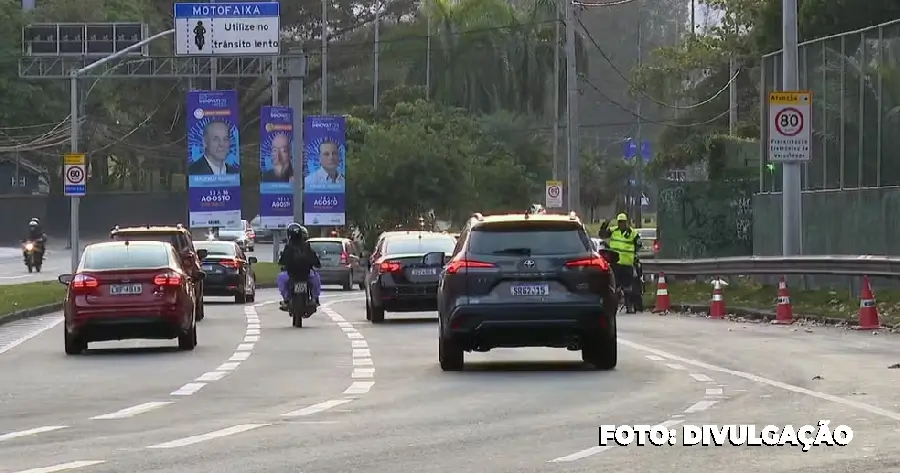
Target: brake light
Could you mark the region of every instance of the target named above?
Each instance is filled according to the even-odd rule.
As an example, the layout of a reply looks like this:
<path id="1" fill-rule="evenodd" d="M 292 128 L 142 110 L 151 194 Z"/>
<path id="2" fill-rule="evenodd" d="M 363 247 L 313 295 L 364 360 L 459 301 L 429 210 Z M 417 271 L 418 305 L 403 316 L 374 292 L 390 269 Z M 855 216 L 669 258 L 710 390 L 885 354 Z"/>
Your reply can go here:
<path id="1" fill-rule="evenodd" d="M 96 288 L 99 286 L 99 282 L 96 278 L 82 274 L 75 275 L 70 284 L 70 287 L 76 290 L 88 290 Z"/>
<path id="2" fill-rule="evenodd" d="M 348 264 L 348 262 L 349 256 L 347 252 L 343 252 L 340 257 L 340 264 Z"/>
<path id="3" fill-rule="evenodd" d="M 379 273 L 383 274 L 388 273 L 401 272 L 402 268 L 401 264 L 396 262 L 383 262 L 379 264 Z"/>
<path id="4" fill-rule="evenodd" d="M 609 263 L 603 258 L 598 256 L 593 258 L 588 258 L 570 261 L 565 264 L 566 267 L 571 268 L 597 268 L 605 271 L 609 269 Z"/>
<path id="5" fill-rule="evenodd" d="M 463 269 L 476 268 L 495 268 L 497 267 L 494 263 L 489 263 L 472 260 L 461 259 L 459 260 L 451 261 L 446 268 L 446 272 L 449 274 L 455 274 Z"/>
<path id="6" fill-rule="evenodd" d="M 236 260 L 222 260 L 218 262 L 221 265 L 231 269 L 237 269 L 240 267 L 240 263 Z"/>
<path id="7" fill-rule="evenodd" d="M 654 252 L 658 252 L 660 250 L 660 246 L 658 240 L 655 240 L 653 244 L 653 248 Z"/>
<path id="8" fill-rule="evenodd" d="M 153 280 L 153 284 L 159 286 L 180 286 L 182 283 L 182 276 L 176 273 L 171 272 L 167 273 L 163 273 L 156 276 Z"/>

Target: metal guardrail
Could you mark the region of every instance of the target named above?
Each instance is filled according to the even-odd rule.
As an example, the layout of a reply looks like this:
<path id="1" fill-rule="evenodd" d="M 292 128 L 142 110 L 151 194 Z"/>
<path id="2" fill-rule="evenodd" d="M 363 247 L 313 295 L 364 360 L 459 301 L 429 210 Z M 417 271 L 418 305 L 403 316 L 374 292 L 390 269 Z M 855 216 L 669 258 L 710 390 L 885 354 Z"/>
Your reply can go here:
<path id="1" fill-rule="evenodd" d="M 900 278 L 900 257 L 865 255 L 823 255 L 815 256 L 780 257 L 774 256 L 710 258 L 689 260 L 659 259 L 642 260 L 643 273 L 648 274 L 657 274 L 662 272 L 668 275 L 709 275 L 713 276 L 740 275 L 813 275 L 874 276 Z"/>

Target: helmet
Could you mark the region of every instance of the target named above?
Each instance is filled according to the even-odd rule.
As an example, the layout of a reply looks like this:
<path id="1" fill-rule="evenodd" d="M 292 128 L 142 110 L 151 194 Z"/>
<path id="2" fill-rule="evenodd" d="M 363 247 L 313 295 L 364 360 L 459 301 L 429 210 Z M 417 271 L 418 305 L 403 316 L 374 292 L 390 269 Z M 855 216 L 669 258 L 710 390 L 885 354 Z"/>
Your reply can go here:
<path id="1" fill-rule="evenodd" d="M 619 213 L 616 218 L 617 221 L 627 221 L 628 219 L 627 215 L 624 213 Z"/>
<path id="2" fill-rule="evenodd" d="M 289 239 L 300 239 L 305 240 L 309 238 L 309 233 L 307 229 L 303 226 L 295 222 L 288 225 L 287 230 L 287 234 Z"/>
<path id="3" fill-rule="evenodd" d="M 35 227 L 39 226 L 40 223 L 38 219 L 34 218 L 30 220 L 28 225 L 31 227 Z"/>

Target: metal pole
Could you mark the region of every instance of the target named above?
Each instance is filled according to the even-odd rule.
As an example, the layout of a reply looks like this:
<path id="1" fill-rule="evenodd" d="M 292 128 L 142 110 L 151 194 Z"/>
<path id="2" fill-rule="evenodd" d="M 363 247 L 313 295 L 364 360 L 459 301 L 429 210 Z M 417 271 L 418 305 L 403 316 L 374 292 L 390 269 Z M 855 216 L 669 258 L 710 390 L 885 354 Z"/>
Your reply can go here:
<path id="1" fill-rule="evenodd" d="M 210 63 L 210 90 L 217 90 L 217 82 L 218 66 L 218 62 L 216 57 L 212 57 Z M 210 3 L 216 3 L 216 0 L 210 0 Z"/>
<path id="2" fill-rule="evenodd" d="M 642 110 L 643 96 L 638 94 L 636 108 L 637 121 L 636 128 L 636 140 L 635 173 L 636 193 L 632 199 L 633 204 L 634 222 L 638 227 L 642 226 L 642 205 L 644 185 L 643 178 L 643 170 L 644 152 L 642 132 Z M 637 67 L 639 70 L 642 66 L 643 40 L 642 21 L 643 3 L 639 3 L 638 13 L 637 36 Z"/>
<path id="3" fill-rule="evenodd" d="M 568 207 L 567 211 L 577 211 L 579 206 L 579 176 L 578 125 L 578 111 L 577 106 L 578 96 L 576 54 L 575 15 L 574 5 L 571 0 L 564 0 L 566 7 L 566 41 L 567 91 L 567 138 L 566 142 L 567 154 L 567 177 L 565 185 L 568 190 Z"/>
<path id="4" fill-rule="evenodd" d="M 70 151 L 77 154 L 79 145 L 79 122 L 78 71 L 72 71 L 70 75 L 70 114 L 71 118 L 70 137 Z M 76 273 L 80 256 L 79 227 L 80 220 L 79 215 L 80 197 L 70 197 L 70 222 L 71 262 L 71 273 Z"/>
<path id="5" fill-rule="evenodd" d="M 380 4 L 376 9 L 374 31 L 374 68 L 373 91 L 373 108 L 377 113 L 379 98 L 379 80 L 380 76 L 379 72 L 380 52 L 380 34 L 381 12 Z"/>
<path id="6" fill-rule="evenodd" d="M 290 60 L 289 67 L 290 78 L 289 83 L 289 104 L 294 110 L 293 121 L 294 139 L 292 144 L 293 166 L 295 175 L 293 183 L 294 203 L 294 221 L 304 223 L 302 202 L 303 196 L 304 138 L 303 134 L 304 112 L 304 78 L 307 66 L 307 59 L 302 50 L 292 50 L 291 55 L 302 54 L 299 58 Z"/>
<path id="7" fill-rule="evenodd" d="M 801 182 L 801 162 L 784 162 L 783 167 L 782 201 L 783 207 L 783 255 L 790 256 L 802 254 L 802 205 Z M 795 91 L 799 87 L 798 66 L 798 33 L 797 0 L 783 0 L 783 85 L 783 91 Z"/>
<path id="8" fill-rule="evenodd" d="M 276 56 L 271 59 L 271 105 L 276 107 L 279 103 L 279 94 L 278 71 L 278 57 Z M 278 236 L 280 232 L 276 231 L 273 231 L 273 244 L 272 261 L 277 262 L 279 258 L 279 245 Z"/>
<path id="9" fill-rule="evenodd" d="M 553 96 L 554 120 L 552 153 L 553 159 L 552 176 L 553 180 L 559 180 L 559 139 L 560 117 L 560 95 L 559 91 L 560 85 L 560 26 L 559 3 L 554 1 L 555 28 L 554 57 L 554 86 Z"/>
<path id="10" fill-rule="evenodd" d="M 322 11 L 321 15 L 322 21 L 322 29 L 321 34 L 322 38 L 321 53 L 322 76 L 321 85 L 321 115 L 327 115 L 328 89 L 328 49 L 327 45 L 328 37 L 328 25 L 327 21 L 328 15 L 328 0 L 322 0 Z"/>
<path id="11" fill-rule="evenodd" d="M 426 99 L 430 99 L 431 78 L 431 31 L 432 27 L 430 13 L 427 18 L 426 51 Z"/>
<path id="12" fill-rule="evenodd" d="M 729 79 L 731 81 L 729 85 L 729 135 L 735 135 L 738 117 L 737 88 L 736 80 L 732 80 L 732 79 L 736 73 L 736 63 L 733 57 L 730 61 L 729 70 Z"/>

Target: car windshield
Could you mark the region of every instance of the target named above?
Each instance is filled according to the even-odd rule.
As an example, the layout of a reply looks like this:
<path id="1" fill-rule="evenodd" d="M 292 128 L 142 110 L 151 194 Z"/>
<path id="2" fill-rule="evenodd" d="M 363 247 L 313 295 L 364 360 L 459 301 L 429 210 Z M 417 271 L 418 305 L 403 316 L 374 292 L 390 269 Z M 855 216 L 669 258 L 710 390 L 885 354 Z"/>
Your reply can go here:
<path id="1" fill-rule="evenodd" d="M 390 238 L 386 241 L 385 254 L 424 254 L 434 252 L 442 252 L 448 254 L 452 252 L 456 244 L 455 240 L 452 237 L 446 236 L 441 237 L 409 238 L 408 237 L 396 238 Z"/>
<path id="2" fill-rule="evenodd" d="M 199 250 L 202 249 L 206 249 L 209 256 L 235 256 L 236 253 L 234 245 L 230 243 L 220 243 L 202 241 L 204 242 L 195 242 L 195 248 Z"/>
<path id="3" fill-rule="evenodd" d="M 176 234 L 168 233 L 140 232 L 127 233 L 118 233 L 112 238 L 116 241 L 151 241 L 166 242 L 171 244 L 178 250 L 178 239 Z"/>
<path id="4" fill-rule="evenodd" d="M 481 225 L 472 229 L 468 245 L 468 252 L 473 254 L 494 255 L 519 255 L 523 256 L 542 255 L 573 254 L 584 253 L 591 250 L 593 246 L 579 225 L 566 222 L 498 222 Z"/>
<path id="5" fill-rule="evenodd" d="M 168 267 L 170 263 L 170 251 L 168 245 L 152 244 L 126 244 L 122 244 L 91 246 L 87 247 L 83 255 L 82 270 L 94 271 L 122 269 L 161 268 Z"/>
<path id="6" fill-rule="evenodd" d="M 343 247 L 342 243 L 334 241 L 310 241 L 310 246 L 314 252 L 315 252 L 319 255 L 334 254 L 339 254 L 343 253 Z"/>
<path id="7" fill-rule="evenodd" d="M 638 229 L 638 234 L 642 240 L 655 240 L 657 237 L 657 229 Z"/>

